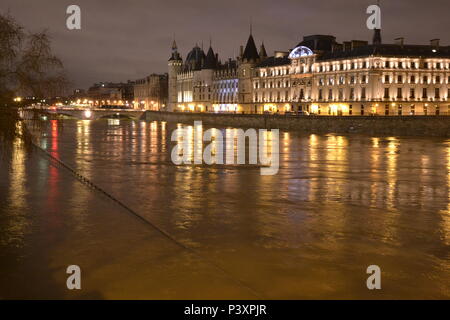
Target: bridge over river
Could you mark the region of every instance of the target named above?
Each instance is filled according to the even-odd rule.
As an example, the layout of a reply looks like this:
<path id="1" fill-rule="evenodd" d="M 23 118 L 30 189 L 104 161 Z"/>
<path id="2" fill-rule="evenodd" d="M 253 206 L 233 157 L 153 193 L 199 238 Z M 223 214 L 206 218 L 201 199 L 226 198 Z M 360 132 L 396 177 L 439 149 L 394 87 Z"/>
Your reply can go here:
<path id="1" fill-rule="evenodd" d="M 128 118 L 136 120 L 144 119 L 145 110 L 133 109 L 115 109 L 93 108 L 82 108 L 54 107 L 49 107 L 45 108 L 34 109 L 49 115 L 63 115 L 71 117 L 78 119 L 87 120 L 95 120 L 103 118 Z M 30 108 L 25 110 L 34 110 Z"/>

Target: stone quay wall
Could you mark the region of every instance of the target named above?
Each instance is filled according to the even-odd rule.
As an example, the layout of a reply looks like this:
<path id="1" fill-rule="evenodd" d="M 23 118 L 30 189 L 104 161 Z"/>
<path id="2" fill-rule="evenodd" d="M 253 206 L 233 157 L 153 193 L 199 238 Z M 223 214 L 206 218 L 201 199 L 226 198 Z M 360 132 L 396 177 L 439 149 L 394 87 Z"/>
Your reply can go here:
<path id="1" fill-rule="evenodd" d="M 303 116 L 281 115 L 241 114 L 201 113 L 181 112 L 174 112 L 146 111 L 144 118 L 148 121 L 162 121 L 189 124 L 193 124 L 196 121 L 202 121 L 203 125 L 222 127 L 257 128 L 272 129 L 277 129 L 289 131 L 298 131 L 308 133 L 357 133 L 375 135 L 450 137 L 450 116 L 342 116 Z"/>

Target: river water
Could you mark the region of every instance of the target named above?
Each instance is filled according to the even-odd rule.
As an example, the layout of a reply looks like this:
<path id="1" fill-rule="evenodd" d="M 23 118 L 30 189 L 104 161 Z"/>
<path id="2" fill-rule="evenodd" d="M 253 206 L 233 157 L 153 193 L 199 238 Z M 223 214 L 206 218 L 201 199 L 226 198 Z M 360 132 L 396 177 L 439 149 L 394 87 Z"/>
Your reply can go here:
<path id="1" fill-rule="evenodd" d="M 36 133 L 41 147 L 76 170 L 131 209 L 132 213 L 101 193 L 91 188 L 41 152 L 27 153 L 18 140 L 14 142 L 12 150 L 1 157 L 0 184 L 0 298 L 205 299 L 214 298 L 325 299 L 356 298 L 367 299 L 450 298 L 450 140 L 435 138 L 392 137 L 374 137 L 359 135 L 326 135 L 280 132 L 280 166 L 278 174 L 264 176 L 257 165 L 173 165 L 170 155 L 174 143 L 170 140 L 173 130 L 187 125 L 114 119 L 92 121 L 50 120 L 44 133 Z M 66 289 L 66 267 L 77 264 L 82 269 L 82 290 Z M 381 270 L 381 290 L 368 290 L 366 268 L 377 264 Z M 218 128 L 225 135 L 233 128 Z"/>

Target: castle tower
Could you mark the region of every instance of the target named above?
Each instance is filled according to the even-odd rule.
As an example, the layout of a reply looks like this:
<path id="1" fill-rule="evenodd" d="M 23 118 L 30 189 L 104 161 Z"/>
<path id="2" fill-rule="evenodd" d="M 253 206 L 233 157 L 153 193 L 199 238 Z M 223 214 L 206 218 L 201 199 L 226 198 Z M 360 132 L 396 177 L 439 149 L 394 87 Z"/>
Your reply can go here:
<path id="1" fill-rule="evenodd" d="M 238 99 L 243 111 L 252 113 L 257 112 L 253 104 L 253 98 L 252 75 L 253 67 L 260 61 L 260 57 L 256 48 L 255 42 L 253 38 L 251 28 L 250 33 L 246 46 L 239 58 L 238 73 L 239 80 L 238 85 Z"/>
<path id="2" fill-rule="evenodd" d="M 168 102 L 167 111 L 174 111 L 177 105 L 178 99 L 177 76 L 181 70 L 182 66 L 182 59 L 180 55 L 177 50 L 176 42 L 174 39 L 172 46 L 172 53 L 170 58 L 168 61 Z"/>

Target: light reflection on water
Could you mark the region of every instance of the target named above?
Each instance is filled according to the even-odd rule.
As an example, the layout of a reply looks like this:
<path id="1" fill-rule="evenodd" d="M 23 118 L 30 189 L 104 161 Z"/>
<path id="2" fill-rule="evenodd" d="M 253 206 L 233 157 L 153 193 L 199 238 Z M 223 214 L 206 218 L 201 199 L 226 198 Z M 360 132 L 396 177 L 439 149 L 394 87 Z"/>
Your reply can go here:
<path id="1" fill-rule="evenodd" d="M 7 202 L 10 203 L 14 210 L 10 212 L 4 212 L 8 217 L 1 219 L 6 222 L 2 227 L 1 245 L 6 246 L 10 245 L 20 247 L 24 247 L 24 239 L 29 227 L 30 223 L 29 219 L 23 214 L 23 211 L 27 205 L 25 201 L 25 198 L 27 191 L 25 187 L 26 182 L 25 161 L 26 156 L 22 140 L 15 138 L 13 142 L 12 149 L 13 157 L 11 157 L 11 168 L 10 191 L 7 197 Z"/>
<path id="2" fill-rule="evenodd" d="M 175 142 L 170 141 L 174 128 L 188 128 L 188 137 L 179 135 L 177 140 L 189 139 L 188 155 L 191 160 L 206 147 L 200 136 L 209 128 L 162 122 L 133 122 L 114 119 L 105 121 L 65 121 L 60 131 L 53 126 L 40 144 L 147 219 L 155 223 L 184 244 L 193 248 L 270 298 L 406 298 L 449 297 L 450 269 L 450 141 L 443 139 L 325 135 L 284 132 L 280 133 L 280 170 L 276 176 L 261 176 L 258 165 L 172 165 L 170 154 Z M 103 298 L 124 297 L 117 285 L 104 285 L 111 278 L 116 279 L 121 270 L 132 270 L 142 276 L 139 284 L 126 277 L 116 281 L 129 291 L 127 297 L 191 297 L 201 288 L 207 288 L 210 280 L 201 273 L 191 289 L 173 288 L 167 292 L 150 291 L 163 287 L 168 275 L 162 271 L 159 282 L 147 270 L 156 263 L 162 265 L 178 256 L 169 249 L 155 262 L 154 251 L 166 247 L 159 241 L 136 240 L 142 233 L 129 216 L 119 211 L 113 204 L 99 200 L 100 196 L 51 165 L 47 171 L 36 170 L 22 161 L 12 165 L 9 175 L 10 200 L 8 209 L 24 207 L 33 208 L 35 204 L 15 195 L 24 193 L 23 181 L 28 175 L 40 177 L 48 175 L 46 189 L 36 191 L 37 185 L 31 184 L 29 192 L 42 192 L 48 201 L 41 204 L 43 212 L 50 208 L 72 236 L 57 243 L 43 241 L 54 250 L 49 264 L 55 267 L 66 262 L 65 248 L 82 232 L 84 240 L 96 247 L 107 240 L 112 252 L 76 250 L 76 256 L 96 272 L 89 280 Z M 369 292 L 365 287 L 365 268 L 371 264 L 379 264 L 383 272 L 383 291 L 379 293 Z M 223 283 L 198 293 L 200 297 L 241 297 Z M 190 259 L 177 261 L 170 277 L 176 279 L 185 276 L 186 270 L 181 268 Z M 213 131 L 229 138 L 236 128 L 217 128 Z M 271 136 L 266 133 L 267 149 L 271 147 Z M 24 224 L 11 218 L 10 222 L 17 227 Z M 112 259 L 109 263 L 98 263 L 97 255 L 108 261 Z M 71 224 L 63 223 L 65 215 L 70 215 Z M 151 283 L 155 289 L 140 287 Z M 16 233 L 25 238 L 25 230 Z M 98 227 L 105 222 L 110 228 Z M 217 141 L 212 141 L 217 154 Z"/>

